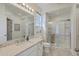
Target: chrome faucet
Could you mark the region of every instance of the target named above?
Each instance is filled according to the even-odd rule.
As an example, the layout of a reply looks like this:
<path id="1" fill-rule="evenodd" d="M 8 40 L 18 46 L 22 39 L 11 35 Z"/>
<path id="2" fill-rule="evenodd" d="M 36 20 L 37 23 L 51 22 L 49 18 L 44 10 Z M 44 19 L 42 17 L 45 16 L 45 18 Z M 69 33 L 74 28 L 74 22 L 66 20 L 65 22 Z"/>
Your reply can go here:
<path id="1" fill-rule="evenodd" d="M 26 40 L 29 41 L 29 36 L 27 36 Z"/>

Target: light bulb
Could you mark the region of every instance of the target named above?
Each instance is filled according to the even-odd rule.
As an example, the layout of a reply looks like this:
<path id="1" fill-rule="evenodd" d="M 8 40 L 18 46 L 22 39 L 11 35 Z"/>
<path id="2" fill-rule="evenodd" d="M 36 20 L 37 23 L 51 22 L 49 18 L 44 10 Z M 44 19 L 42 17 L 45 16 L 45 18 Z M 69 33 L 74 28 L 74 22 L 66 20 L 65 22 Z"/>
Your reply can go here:
<path id="1" fill-rule="evenodd" d="M 32 9 L 32 13 L 34 10 L 35 9 Z"/>
<path id="2" fill-rule="evenodd" d="M 22 4 L 25 6 L 25 3 Z"/>
<path id="3" fill-rule="evenodd" d="M 31 10 L 32 10 L 30 7 L 28 8 Z"/>
<path id="4" fill-rule="evenodd" d="M 30 8 L 28 7 L 30 6 L 26 5 L 27 8 Z"/>

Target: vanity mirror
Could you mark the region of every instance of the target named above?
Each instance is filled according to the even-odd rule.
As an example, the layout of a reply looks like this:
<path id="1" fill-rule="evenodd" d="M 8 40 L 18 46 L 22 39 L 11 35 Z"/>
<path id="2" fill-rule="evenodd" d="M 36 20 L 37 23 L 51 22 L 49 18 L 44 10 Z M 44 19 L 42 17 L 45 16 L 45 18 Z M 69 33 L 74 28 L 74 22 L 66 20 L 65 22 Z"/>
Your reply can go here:
<path id="1" fill-rule="evenodd" d="M 1 11 L 0 15 L 1 13 L 0 17 L 1 15 L 0 24 L 0 44 L 4 44 L 10 42 L 10 43 L 15 42 L 17 41 L 15 40 L 25 40 L 27 37 L 28 35 L 31 39 L 31 37 L 34 37 L 34 18 L 33 14 L 30 13 L 15 6 L 10 4 L 3 4 L 3 7 L 5 7 L 5 9 L 1 7 L 0 6 Z"/>

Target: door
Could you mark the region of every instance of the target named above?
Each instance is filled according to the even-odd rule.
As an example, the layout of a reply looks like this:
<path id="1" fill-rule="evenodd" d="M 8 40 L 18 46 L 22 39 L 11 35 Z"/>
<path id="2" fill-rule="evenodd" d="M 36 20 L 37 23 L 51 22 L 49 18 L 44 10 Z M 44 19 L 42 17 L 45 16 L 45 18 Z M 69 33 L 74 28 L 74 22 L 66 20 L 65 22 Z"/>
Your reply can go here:
<path id="1" fill-rule="evenodd" d="M 12 40 L 12 20 L 8 18 L 7 19 L 7 41 L 10 40 Z"/>

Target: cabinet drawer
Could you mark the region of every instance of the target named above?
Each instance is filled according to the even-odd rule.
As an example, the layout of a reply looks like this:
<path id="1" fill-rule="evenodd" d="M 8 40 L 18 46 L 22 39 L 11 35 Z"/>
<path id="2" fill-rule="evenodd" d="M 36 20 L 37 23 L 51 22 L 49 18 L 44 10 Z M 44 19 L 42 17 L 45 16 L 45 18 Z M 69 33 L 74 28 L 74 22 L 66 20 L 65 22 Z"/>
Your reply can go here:
<path id="1" fill-rule="evenodd" d="M 41 56 L 42 55 L 43 47 L 42 43 L 40 41 L 39 43 L 26 50 L 18 54 L 17 56 Z"/>
<path id="2" fill-rule="evenodd" d="M 38 44 L 38 46 L 37 51 L 38 49 L 37 54 L 38 56 L 42 56 L 43 50 L 43 46 L 41 42 Z"/>
<path id="3" fill-rule="evenodd" d="M 34 46 L 28 49 L 17 55 L 18 56 L 29 56 L 33 53 L 37 52 L 37 45 Z"/>
<path id="4" fill-rule="evenodd" d="M 19 54 L 17 55 L 20 56 L 29 56 L 36 48 L 36 46 L 34 46 L 26 50 Z"/>

